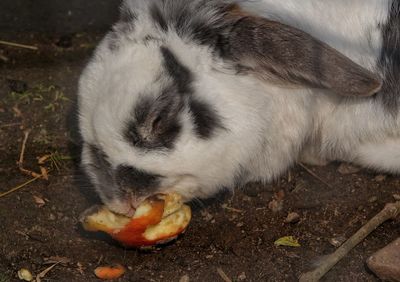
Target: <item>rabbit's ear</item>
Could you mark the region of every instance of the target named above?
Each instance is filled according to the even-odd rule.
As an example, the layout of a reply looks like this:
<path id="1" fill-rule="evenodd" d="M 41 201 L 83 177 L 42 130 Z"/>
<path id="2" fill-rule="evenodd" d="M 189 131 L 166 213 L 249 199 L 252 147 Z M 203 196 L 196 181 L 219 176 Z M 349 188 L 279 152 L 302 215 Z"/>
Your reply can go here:
<path id="1" fill-rule="evenodd" d="M 247 14 L 235 5 L 225 13 L 225 17 L 230 27 L 220 47 L 223 56 L 234 61 L 240 66 L 268 80 L 272 80 L 282 84 L 302 85 L 310 87 L 329 89 L 342 96 L 371 96 L 381 89 L 380 77 L 357 64 L 333 48 L 304 32 L 288 25 Z"/>

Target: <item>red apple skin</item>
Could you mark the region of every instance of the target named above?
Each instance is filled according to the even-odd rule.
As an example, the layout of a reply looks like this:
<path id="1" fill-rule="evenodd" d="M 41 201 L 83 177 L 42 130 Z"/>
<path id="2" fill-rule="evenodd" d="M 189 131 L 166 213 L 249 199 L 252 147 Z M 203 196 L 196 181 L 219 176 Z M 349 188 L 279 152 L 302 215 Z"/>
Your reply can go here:
<path id="1" fill-rule="evenodd" d="M 151 206 L 151 210 L 144 215 L 139 217 L 133 218 L 122 228 L 113 228 L 103 223 L 87 220 L 91 214 L 97 213 L 96 209 L 89 209 L 82 217 L 81 221 L 84 227 L 88 231 L 102 231 L 110 235 L 114 239 L 126 247 L 134 247 L 138 248 L 143 247 L 148 247 L 167 242 L 174 239 L 186 229 L 186 226 L 178 229 L 174 233 L 168 232 L 170 233 L 163 234 L 154 240 L 150 240 L 144 237 L 144 234 L 149 227 L 160 223 L 163 219 L 164 209 L 166 204 L 164 199 L 155 195 L 148 198 L 147 200 Z"/>
<path id="2" fill-rule="evenodd" d="M 110 230 L 109 234 L 115 239 L 124 245 L 128 247 L 135 247 L 148 246 L 155 245 L 159 240 L 154 241 L 150 241 L 143 237 L 143 234 L 149 226 L 157 224 L 161 221 L 164 210 L 164 201 L 154 201 L 152 204 L 152 208 L 150 212 L 145 216 L 140 217 L 132 219 L 123 229 L 119 230 Z"/>

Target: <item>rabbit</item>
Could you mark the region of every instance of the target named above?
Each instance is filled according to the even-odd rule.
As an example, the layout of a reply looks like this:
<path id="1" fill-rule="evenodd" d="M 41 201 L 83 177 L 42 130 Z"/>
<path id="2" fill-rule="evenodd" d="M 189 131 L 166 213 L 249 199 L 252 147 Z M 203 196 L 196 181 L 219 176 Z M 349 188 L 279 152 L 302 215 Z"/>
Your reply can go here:
<path id="1" fill-rule="evenodd" d="M 251 181 L 269 182 L 277 178 L 299 161 L 314 164 L 323 164 L 336 160 L 351 162 L 368 168 L 391 173 L 400 173 L 400 21 L 398 0 L 355 0 L 351 1 L 289 0 L 284 1 L 264 0 L 231 1 L 217 0 L 126 0 L 122 2 L 120 18 L 99 44 L 80 78 L 78 90 L 80 132 L 83 139 L 81 163 L 103 202 L 114 212 L 130 215 L 144 198 L 155 193 L 180 193 L 185 201 L 210 197 L 223 188 L 239 187 Z"/>

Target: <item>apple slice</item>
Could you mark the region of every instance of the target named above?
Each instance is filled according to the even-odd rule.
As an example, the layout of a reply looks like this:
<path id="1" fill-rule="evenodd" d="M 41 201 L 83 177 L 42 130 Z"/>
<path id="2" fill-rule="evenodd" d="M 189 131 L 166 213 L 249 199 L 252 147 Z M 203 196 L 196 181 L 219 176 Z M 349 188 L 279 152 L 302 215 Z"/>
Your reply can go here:
<path id="1" fill-rule="evenodd" d="M 191 219 L 191 210 L 189 206 L 183 204 L 181 195 L 172 193 L 174 194 L 157 194 L 150 197 L 143 201 L 137 208 L 132 218 L 114 213 L 104 206 L 91 208 L 85 212 L 81 218 L 82 225 L 86 231 L 101 231 L 107 233 L 122 244 L 128 247 L 143 247 L 156 245 L 165 243 L 174 239 L 186 229 Z"/>

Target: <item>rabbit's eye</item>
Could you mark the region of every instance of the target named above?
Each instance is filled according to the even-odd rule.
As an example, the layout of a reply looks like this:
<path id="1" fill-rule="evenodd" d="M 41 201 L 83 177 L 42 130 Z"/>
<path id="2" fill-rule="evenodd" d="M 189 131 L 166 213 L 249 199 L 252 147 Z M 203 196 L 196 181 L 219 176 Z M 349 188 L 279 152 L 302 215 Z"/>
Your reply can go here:
<path id="1" fill-rule="evenodd" d="M 160 126 L 162 119 L 161 115 L 159 115 L 153 120 L 152 127 L 153 131 L 156 131 Z"/>

